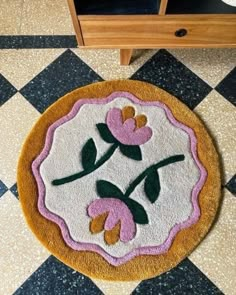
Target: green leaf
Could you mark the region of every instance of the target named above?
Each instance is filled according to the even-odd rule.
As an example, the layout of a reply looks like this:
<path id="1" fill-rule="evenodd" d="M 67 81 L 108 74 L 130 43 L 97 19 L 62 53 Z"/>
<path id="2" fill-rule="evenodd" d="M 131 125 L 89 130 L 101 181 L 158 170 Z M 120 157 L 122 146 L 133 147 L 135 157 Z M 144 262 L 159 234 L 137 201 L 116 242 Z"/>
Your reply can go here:
<path id="1" fill-rule="evenodd" d="M 113 198 L 111 197 L 120 199 L 124 198 L 122 191 L 115 185 L 107 181 L 103 180 L 100 180 L 96 182 L 96 186 L 98 195 L 102 198 L 109 198 L 107 197 Z"/>
<path id="2" fill-rule="evenodd" d="M 151 203 L 154 203 L 157 199 L 159 195 L 161 187 L 160 186 L 160 181 L 158 171 L 155 169 L 150 172 L 146 178 L 144 184 L 144 190 L 146 194 L 147 197 Z"/>
<path id="3" fill-rule="evenodd" d="M 130 210 L 133 216 L 134 220 L 135 223 L 142 224 L 148 224 L 149 220 L 146 212 L 142 205 L 141 205 L 137 202 L 132 199 L 126 198 L 127 199 L 123 199 L 123 200 Z"/>
<path id="4" fill-rule="evenodd" d="M 137 144 L 136 146 L 126 145 L 121 144 L 120 146 L 120 150 L 122 154 L 129 158 L 133 159 L 134 160 L 141 161 L 142 159 L 142 155 L 140 147 Z"/>
<path id="5" fill-rule="evenodd" d="M 91 137 L 85 144 L 82 149 L 81 153 L 81 157 L 82 165 L 84 169 L 84 170 L 88 170 L 92 168 L 94 165 L 96 160 L 97 152 L 96 146 L 93 139 Z"/>
<path id="6" fill-rule="evenodd" d="M 117 142 L 116 138 L 113 136 L 108 127 L 107 124 L 103 123 L 100 123 L 96 124 L 96 125 L 100 135 L 105 142 L 109 143 L 113 143 Z"/>

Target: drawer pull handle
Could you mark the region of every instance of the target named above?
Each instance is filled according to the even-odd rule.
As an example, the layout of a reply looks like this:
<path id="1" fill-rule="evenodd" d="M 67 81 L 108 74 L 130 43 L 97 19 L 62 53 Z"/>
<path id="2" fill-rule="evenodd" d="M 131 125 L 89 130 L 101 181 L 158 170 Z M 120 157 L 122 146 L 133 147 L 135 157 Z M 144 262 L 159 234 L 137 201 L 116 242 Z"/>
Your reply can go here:
<path id="1" fill-rule="evenodd" d="M 175 32 L 175 36 L 178 37 L 185 37 L 183 36 L 187 35 L 187 30 L 183 28 L 181 29 L 180 29 Z"/>

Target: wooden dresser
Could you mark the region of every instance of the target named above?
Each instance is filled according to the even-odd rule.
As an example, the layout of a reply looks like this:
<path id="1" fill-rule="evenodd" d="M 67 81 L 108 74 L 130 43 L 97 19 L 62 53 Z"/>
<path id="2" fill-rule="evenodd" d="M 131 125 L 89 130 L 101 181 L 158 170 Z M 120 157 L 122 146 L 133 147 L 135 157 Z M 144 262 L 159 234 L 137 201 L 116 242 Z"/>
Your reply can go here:
<path id="1" fill-rule="evenodd" d="M 121 64 L 125 65 L 129 64 L 132 53 L 132 49 L 139 48 L 161 48 L 196 47 L 236 47 L 236 8 L 225 3 L 221 0 L 114 0 L 68 0 L 69 7 L 79 47 L 92 48 L 117 48 L 121 49 Z"/>

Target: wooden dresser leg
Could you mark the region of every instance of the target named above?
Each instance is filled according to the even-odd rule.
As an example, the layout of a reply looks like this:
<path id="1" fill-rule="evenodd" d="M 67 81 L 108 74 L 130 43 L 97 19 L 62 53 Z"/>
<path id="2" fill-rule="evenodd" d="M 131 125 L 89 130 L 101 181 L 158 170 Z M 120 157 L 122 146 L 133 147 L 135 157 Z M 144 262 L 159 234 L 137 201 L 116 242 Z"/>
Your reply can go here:
<path id="1" fill-rule="evenodd" d="M 120 49 L 120 65 L 129 65 L 130 63 L 130 62 L 132 55 L 133 49 Z"/>

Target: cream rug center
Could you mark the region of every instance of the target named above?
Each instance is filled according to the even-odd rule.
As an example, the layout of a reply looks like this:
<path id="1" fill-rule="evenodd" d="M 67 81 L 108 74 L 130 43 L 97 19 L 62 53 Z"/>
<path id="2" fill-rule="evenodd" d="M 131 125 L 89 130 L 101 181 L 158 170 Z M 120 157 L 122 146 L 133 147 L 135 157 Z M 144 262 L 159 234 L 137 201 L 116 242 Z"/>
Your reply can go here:
<path id="1" fill-rule="evenodd" d="M 65 242 L 70 246 L 76 249 L 92 249 L 100 254 L 112 264 L 118 264 L 126 262 L 139 252 L 160 254 L 168 250 L 174 237 L 179 230 L 189 226 L 197 221 L 200 213 L 198 205 L 198 194 L 204 183 L 207 174 L 196 153 L 196 138 L 192 130 L 176 120 L 170 110 L 163 104 L 156 102 L 150 103 L 142 102 L 129 93 L 115 93 L 102 100 L 82 100 L 75 104 L 71 112 L 51 126 L 44 149 L 32 165 L 37 166 L 36 175 L 37 182 L 41 181 L 44 187 L 40 192 L 43 201 L 39 211 L 46 217 L 58 223 L 64 233 Z M 38 168 L 41 175 L 37 175 Z"/>

